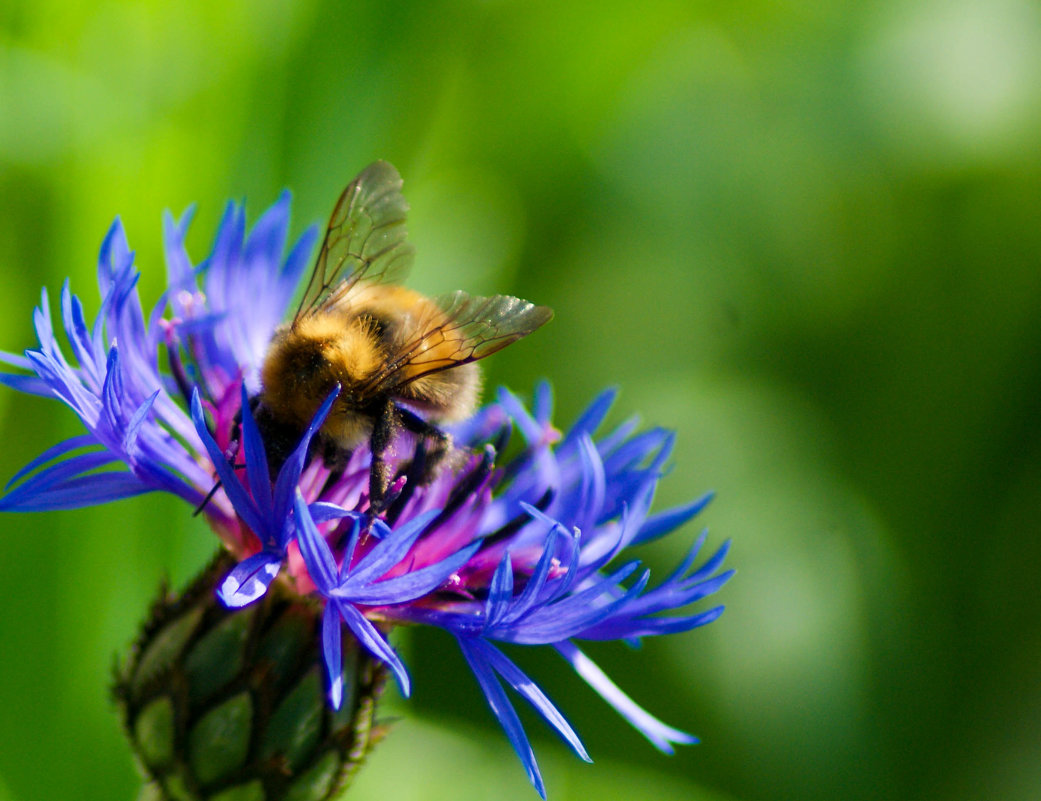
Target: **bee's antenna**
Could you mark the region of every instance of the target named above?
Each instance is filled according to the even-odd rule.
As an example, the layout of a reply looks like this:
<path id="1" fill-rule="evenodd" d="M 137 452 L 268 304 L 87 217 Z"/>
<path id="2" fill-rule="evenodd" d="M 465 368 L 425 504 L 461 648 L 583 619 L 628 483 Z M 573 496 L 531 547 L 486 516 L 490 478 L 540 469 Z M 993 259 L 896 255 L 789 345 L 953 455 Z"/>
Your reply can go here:
<path id="1" fill-rule="evenodd" d="M 212 499 L 218 490 L 221 488 L 222 484 L 221 480 L 217 480 L 211 489 L 200 504 L 195 509 L 192 514 L 192 517 L 196 517 L 202 512 Z"/>

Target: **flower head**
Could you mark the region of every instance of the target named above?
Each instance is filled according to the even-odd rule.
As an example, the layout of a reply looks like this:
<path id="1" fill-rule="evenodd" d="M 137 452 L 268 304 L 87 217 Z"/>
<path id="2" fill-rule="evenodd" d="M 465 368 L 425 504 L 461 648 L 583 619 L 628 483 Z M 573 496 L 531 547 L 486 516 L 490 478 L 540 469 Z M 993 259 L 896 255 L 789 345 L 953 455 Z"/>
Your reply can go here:
<path id="1" fill-rule="evenodd" d="M 695 516 L 711 498 L 708 494 L 684 506 L 651 514 L 652 499 L 672 452 L 673 434 L 661 428 L 641 432 L 632 420 L 601 436 L 598 432 L 615 396 L 601 393 L 563 437 L 551 423 L 552 399 L 548 384 L 537 386 L 531 410 L 505 389 L 471 418 L 450 429 L 456 446 L 452 463 L 429 476 L 423 440 L 399 439 L 388 457 L 395 477 L 380 516 L 368 505 L 371 452 L 361 446 L 336 470 L 314 456 L 314 440 L 339 390 L 331 393 L 274 477 L 251 404 L 268 341 L 286 313 L 316 237 L 312 228 L 284 254 L 288 226 L 288 195 L 283 195 L 246 236 L 243 210 L 229 204 L 209 258 L 194 267 L 183 246 L 188 220 L 164 219 L 168 289 L 146 316 L 137 293 L 137 273 L 120 221 L 115 222 L 102 244 L 98 268 L 101 309 L 89 327 L 79 300 L 65 283 L 59 301 L 66 348 L 59 342 L 46 291 L 33 318 L 39 345 L 20 355 L 0 352 L 0 360 L 18 371 L 0 375 L 0 384 L 65 403 L 81 419 L 86 432 L 44 451 L 12 479 L 0 509 L 18 511 L 77 508 L 159 490 L 177 495 L 202 514 L 238 563 L 214 589 L 226 607 L 247 606 L 265 594 L 275 580 L 323 603 L 322 642 L 330 704 L 340 705 L 343 628 L 391 671 L 406 696 L 411 686 L 406 666 L 387 639 L 392 628 L 405 624 L 437 627 L 453 636 L 538 792 L 546 795 L 534 754 L 506 689 L 510 688 L 530 704 L 584 760 L 589 758 L 575 730 L 538 686 L 497 645 L 549 646 L 634 727 L 663 752 L 696 739 L 655 719 L 627 696 L 577 647 L 581 640 L 620 640 L 633 646 L 643 637 L 689 630 L 715 620 L 723 607 L 692 611 L 688 607 L 716 591 L 732 574 L 720 571 L 727 545 L 697 566 L 703 533 L 671 574 L 658 581 L 629 552 L 630 547 L 665 535 Z M 500 457 L 515 434 L 522 440 L 508 461 Z"/>

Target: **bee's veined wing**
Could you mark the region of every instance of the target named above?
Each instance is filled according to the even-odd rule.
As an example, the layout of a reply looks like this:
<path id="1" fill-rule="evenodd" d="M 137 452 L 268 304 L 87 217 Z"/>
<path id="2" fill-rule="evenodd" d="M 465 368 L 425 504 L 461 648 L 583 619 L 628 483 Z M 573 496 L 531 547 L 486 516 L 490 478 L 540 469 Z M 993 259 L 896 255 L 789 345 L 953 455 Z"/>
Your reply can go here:
<path id="1" fill-rule="evenodd" d="M 435 318 L 421 323 L 418 327 L 422 334 L 406 344 L 388 360 L 387 364 L 369 384 L 369 391 L 391 392 L 424 376 L 484 358 L 534 331 L 552 318 L 552 310 L 512 296 L 477 297 L 458 291 L 434 299 L 439 312 Z"/>
<path id="2" fill-rule="evenodd" d="M 406 218 L 408 205 L 401 192 L 402 180 L 396 169 L 387 162 L 377 161 L 364 169 L 343 191 L 334 208 L 310 279 L 294 319 L 327 304 L 334 305 L 340 302 L 359 281 L 397 283 L 405 276 L 413 261 L 414 249 L 407 239 Z"/>

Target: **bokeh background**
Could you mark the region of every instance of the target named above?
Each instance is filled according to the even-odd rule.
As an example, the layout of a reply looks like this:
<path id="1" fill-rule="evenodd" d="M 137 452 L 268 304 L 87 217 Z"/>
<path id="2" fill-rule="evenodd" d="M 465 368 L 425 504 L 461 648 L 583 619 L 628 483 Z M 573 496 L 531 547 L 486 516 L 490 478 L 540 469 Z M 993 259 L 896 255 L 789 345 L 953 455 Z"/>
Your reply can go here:
<path id="1" fill-rule="evenodd" d="M 679 432 L 673 471 L 660 488 L 661 506 L 718 491 L 702 518 L 713 546 L 731 537 L 737 575 L 720 595 L 728 611 L 711 627 L 628 650 L 590 649 L 614 678 L 652 711 L 704 738 L 671 758 L 660 756 L 551 656 L 519 655 L 581 731 L 597 764 L 584 766 L 528 715 L 551 799 L 1038 799 L 1041 785 L 1041 9 L 1029 0 L 548 2 L 433 0 L 429 2 L 19 2 L 0 5 L 0 348 L 18 352 L 32 344 L 31 311 L 44 284 L 55 294 L 66 275 L 93 311 L 96 249 L 114 216 L 121 215 L 137 257 L 146 304 L 162 291 L 161 213 L 198 204 L 189 244 L 195 260 L 204 259 L 227 198 L 246 198 L 252 220 L 287 186 L 294 192 L 294 234 L 324 220 L 344 183 L 373 158 L 390 159 L 404 173 L 418 258 L 412 285 L 427 291 L 511 292 L 555 307 L 553 324 L 488 362 L 488 379 L 527 394 L 539 376 L 553 380 L 564 424 L 604 385 L 622 388 L 614 421 L 635 413 Z M 138 783 L 107 692 L 113 656 L 129 642 L 163 575 L 183 583 L 209 558 L 213 537 L 174 499 L 152 496 L 99 509 L 0 519 L 0 800 L 132 799 Z M 422 634 L 398 640 L 414 673 L 415 698 L 389 707 L 401 720 L 348 796 L 355 799 L 536 798 L 448 638 Z M 63 407 L 0 392 L 0 478 L 78 428 Z M 672 565 L 699 529 L 696 524 L 641 554 L 658 572 Z"/>

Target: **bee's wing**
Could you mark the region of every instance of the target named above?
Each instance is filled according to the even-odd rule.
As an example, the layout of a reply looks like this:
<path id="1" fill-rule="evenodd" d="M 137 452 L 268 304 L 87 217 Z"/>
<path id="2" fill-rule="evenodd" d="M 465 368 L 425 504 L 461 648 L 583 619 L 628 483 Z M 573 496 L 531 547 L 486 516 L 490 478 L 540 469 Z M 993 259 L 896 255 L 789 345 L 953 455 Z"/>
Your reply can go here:
<path id="1" fill-rule="evenodd" d="M 552 310 L 512 296 L 477 297 L 458 291 L 434 299 L 439 312 L 416 327 L 424 333 L 405 344 L 389 358 L 385 367 L 368 384 L 366 391 L 390 393 L 424 376 L 484 358 L 534 331 L 553 317 Z"/>
<path id="2" fill-rule="evenodd" d="M 398 283 L 411 266 L 414 255 L 413 247 L 407 240 L 405 221 L 408 206 L 401 192 L 402 180 L 396 169 L 387 162 L 377 161 L 366 168 L 345 188 L 334 207 L 317 260 L 294 320 L 321 306 L 338 304 L 359 281 Z"/>

